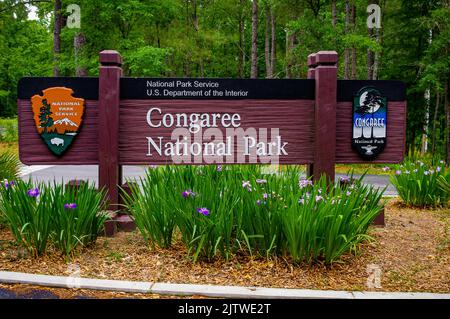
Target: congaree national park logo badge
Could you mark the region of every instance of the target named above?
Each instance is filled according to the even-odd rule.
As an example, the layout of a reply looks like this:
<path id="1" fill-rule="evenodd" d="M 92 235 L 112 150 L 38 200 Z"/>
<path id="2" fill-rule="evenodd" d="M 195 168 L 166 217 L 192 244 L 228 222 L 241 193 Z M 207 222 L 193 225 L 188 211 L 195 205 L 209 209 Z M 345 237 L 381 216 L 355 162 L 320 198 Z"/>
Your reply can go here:
<path id="1" fill-rule="evenodd" d="M 380 91 L 373 87 L 362 87 L 354 98 L 353 105 L 353 129 L 352 146 L 363 158 L 368 160 L 373 159 L 383 151 L 386 145 L 387 111 L 387 98 L 382 95 Z"/>
<path id="2" fill-rule="evenodd" d="M 58 156 L 62 155 L 68 148 L 71 144 L 76 136 L 79 132 L 85 107 L 84 99 L 80 98 L 76 98 L 72 96 L 73 90 L 69 88 L 61 87 L 54 87 L 43 90 L 43 95 L 34 95 L 31 99 L 31 103 L 37 130 L 40 135 L 51 151 Z"/>

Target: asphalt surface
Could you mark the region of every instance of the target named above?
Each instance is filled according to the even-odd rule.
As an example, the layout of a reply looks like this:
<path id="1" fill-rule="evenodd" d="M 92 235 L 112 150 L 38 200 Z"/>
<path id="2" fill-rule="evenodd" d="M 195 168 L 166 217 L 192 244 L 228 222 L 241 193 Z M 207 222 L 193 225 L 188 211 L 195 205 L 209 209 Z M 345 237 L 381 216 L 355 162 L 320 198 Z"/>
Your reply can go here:
<path id="1" fill-rule="evenodd" d="M 0 299 L 61 299 L 58 295 L 46 290 L 34 289 L 28 290 L 25 292 L 20 292 L 9 289 L 4 288 L 0 288 Z M 76 295 L 71 299 L 93 299 L 93 297 L 81 295 Z"/>
<path id="2" fill-rule="evenodd" d="M 25 174 L 21 177 L 26 180 L 31 178 L 34 181 L 41 182 L 49 182 L 54 181 L 64 183 L 76 179 L 87 180 L 98 186 L 98 166 L 92 165 L 58 165 L 60 166 L 38 167 L 36 171 L 27 172 L 27 169 L 33 170 L 33 167 L 25 168 Z M 393 196 L 398 195 L 396 191 L 392 184 L 391 184 L 387 175 L 366 175 L 363 180 L 365 184 L 371 184 L 379 188 L 387 188 L 384 195 L 389 196 Z M 129 180 L 135 180 L 145 175 L 146 166 L 123 166 L 123 177 L 124 181 Z M 336 179 L 346 175 L 337 174 Z"/>

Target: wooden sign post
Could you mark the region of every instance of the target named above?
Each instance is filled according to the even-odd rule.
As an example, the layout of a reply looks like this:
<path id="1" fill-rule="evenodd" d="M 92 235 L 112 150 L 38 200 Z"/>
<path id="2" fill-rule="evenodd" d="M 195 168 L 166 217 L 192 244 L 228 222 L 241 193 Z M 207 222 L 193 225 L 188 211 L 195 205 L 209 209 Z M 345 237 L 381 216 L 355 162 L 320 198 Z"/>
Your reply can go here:
<path id="1" fill-rule="evenodd" d="M 308 57 L 308 79 L 244 79 L 128 78 L 122 76 L 122 59 L 118 52 L 108 50 L 100 52 L 100 70 L 98 78 L 24 78 L 19 81 L 18 96 L 19 131 L 19 152 L 21 161 L 28 165 L 45 164 L 63 165 L 70 164 L 99 165 L 99 187 L 107 189 L 111 209 L 118 209 L 119 197 L 118 186 L 123 184 L 121 165 L 182 164 L 194 165 L 203 164 L 308 164 L 308 174 L 316 179 L 323 175 L 334 181 L 335 163 L 397 163 L 403 160 L 405 149 L 406 111 L 405 84 L 398 81 L 383 81 L 337 80 L 337 53 L 333 51 L 321 51 Z M 45 136 L 45 144 L 40 136 L 43 132 Z"/>
<path id="2" fill-rule="evenodd" d="M 119 203 L 119 190 L 117 186 L 122 184 L 122 169 L 119 163 L 119 132 L 120 84 L 120 79 L 122 75 L 122 59 L 118 52 L 109 50 L 100 52 L 99 92 L 99 105 L 98 109 L 99 115 L 98 143 L 99 189 L 107 189 L 110 205 L 110 209 L 117 209 L 117 203 Z"/>

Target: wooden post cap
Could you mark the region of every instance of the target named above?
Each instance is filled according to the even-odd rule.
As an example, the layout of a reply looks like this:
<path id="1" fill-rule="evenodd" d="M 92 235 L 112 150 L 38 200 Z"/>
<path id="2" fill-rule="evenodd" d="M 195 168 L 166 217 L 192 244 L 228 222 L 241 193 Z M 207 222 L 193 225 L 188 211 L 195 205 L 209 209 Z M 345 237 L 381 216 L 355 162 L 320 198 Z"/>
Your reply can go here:
<path id="1" fill-rule="evenodd" d="M 319 65 L 325 65 L 336 64 L 338 61 L 338 55 L 336 51 L 320 51 L 315 54 L 315 62 Z"/>
<path id="2" fill-rule="evenodd" d="M 104 50 L 100 52 L 100 63 L 103 65 L 108 65 L 121 66 L 122 64 L 122 58 L 120 54 L 117 51 L 113 50 Z"/>
<path id="3" fill-rule="evenodd" d="M 317 66 L 316 59 L 316 54 L 310 54 L 307 59 L 308 68 L 309 67 L 313 67 Z"/>

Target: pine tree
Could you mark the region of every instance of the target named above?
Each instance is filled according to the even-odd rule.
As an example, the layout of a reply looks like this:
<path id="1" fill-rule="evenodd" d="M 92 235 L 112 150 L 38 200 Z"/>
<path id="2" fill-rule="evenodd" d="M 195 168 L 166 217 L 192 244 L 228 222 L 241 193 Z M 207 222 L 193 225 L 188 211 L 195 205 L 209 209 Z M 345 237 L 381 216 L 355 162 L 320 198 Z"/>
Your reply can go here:
<path id="1" fill-rule="evenodd" d="M 52 116 L 51 118 L 52 113 L 50 107 L 49 103 L 48 105 L 46 98 L 42 102 L 42 107 L 40 108 L 40 112 L 39 116 L 40 124 L 44 131 L 44 133 L 48 133 L 48 128 L 54 125 L 54 122 Z"/>

